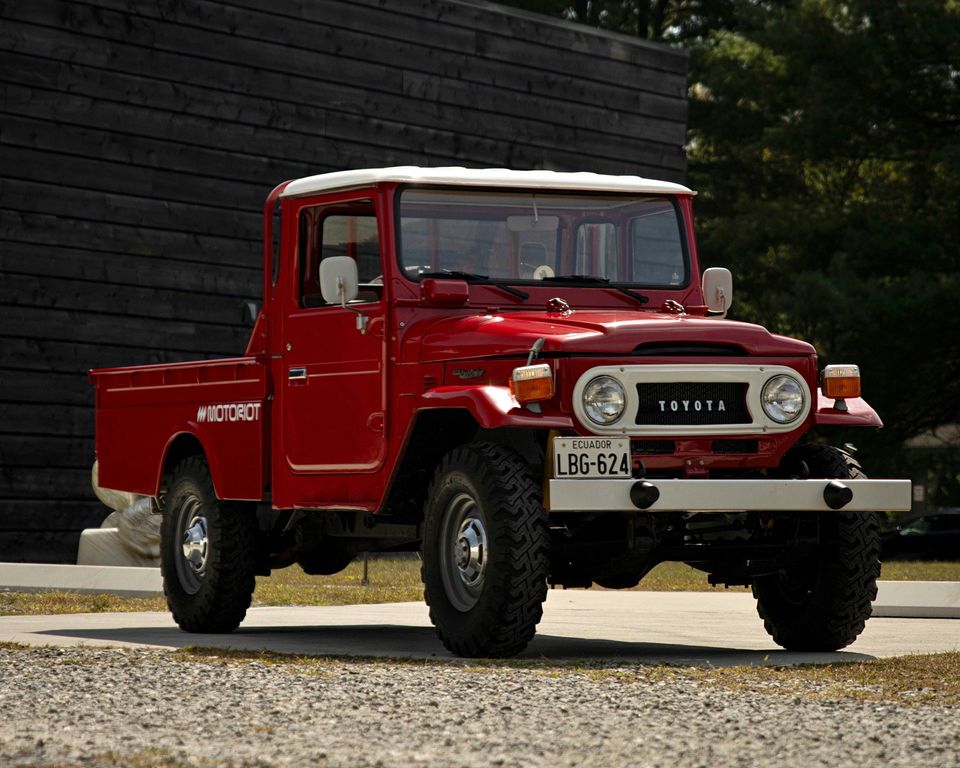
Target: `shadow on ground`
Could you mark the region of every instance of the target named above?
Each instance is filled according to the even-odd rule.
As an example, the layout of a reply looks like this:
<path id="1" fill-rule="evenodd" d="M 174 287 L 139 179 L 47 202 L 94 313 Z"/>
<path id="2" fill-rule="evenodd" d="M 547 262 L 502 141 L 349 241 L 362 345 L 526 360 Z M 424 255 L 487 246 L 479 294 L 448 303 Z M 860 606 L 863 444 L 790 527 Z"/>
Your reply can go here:
<path id="1" fill-rule="evenodd" d="M 157 627 L 43 630 L 36 634 L 102 644 L 126 644 L 176 649 L 190 646 L 258 651 L 314 656 L 385 657 L 397 659 L 455 659 L 439 642 L 433 628 L 390 625 L 358 625 L 329 627 L 278 626 L 267 629 L 242 627 L 231 634 L 192 634 L 170 627 Z M 625 662 L 693 666 L 780 665 L 861 661 L 874 658 L 865 654 L 849 652 L 821 653 L 798 653 L 775 649 L 764 650 L 715 647 L 707 645 L 687 645 L 569 637 L 538 634 L 518 659 L 534 661 L 588 661 L 591 667 L 616 667 Z M 506 663 L 516 666 L 517 659 Z"/>

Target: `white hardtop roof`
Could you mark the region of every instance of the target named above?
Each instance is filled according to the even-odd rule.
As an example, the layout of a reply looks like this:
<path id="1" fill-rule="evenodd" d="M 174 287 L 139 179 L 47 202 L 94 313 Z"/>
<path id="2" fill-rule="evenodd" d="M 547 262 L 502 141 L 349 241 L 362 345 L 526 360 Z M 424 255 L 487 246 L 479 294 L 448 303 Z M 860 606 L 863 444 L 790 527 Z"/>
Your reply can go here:
<path id="1" fill-rule="evenodd" d="M 282 193 L 281 197 L 292 197 L 323 192 L 369 186 L 381 182 L 394 182 L 420 184 L 546 189 L 574 191 L 592 191 L 670 194 L 694 194 L 689 188 L 678 184 L 626 175 L 621 176 L 579 172 L 571 173 L 540 170 L 522 171 L 493 168 L 435 167 L 399 166 L 395 167 L 342 171 L 311 176 L 291 181 Z"/>

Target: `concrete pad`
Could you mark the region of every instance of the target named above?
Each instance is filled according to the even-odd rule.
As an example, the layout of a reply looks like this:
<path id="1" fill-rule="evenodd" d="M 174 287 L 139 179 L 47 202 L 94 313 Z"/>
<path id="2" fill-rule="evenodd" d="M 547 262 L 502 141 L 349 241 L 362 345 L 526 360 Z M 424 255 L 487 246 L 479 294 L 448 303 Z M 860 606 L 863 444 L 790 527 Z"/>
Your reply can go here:
<path id="1" fill-rule="evenodd" d="M 906 581 L 879 581 L 878 586 L 878 595 L 873 607 L 874 616 L 907 618 L 914 617 L 937 618 L 960 618 L 960 582 Z"/>
<path id="2" fill-rule="evenodd" d="M 522 656 L 530 658 L 584 658 L 703 665 L 824 663 L 908 654 L 960 650 L 960 635 L 955 621 L 944 619 L 870 619 L 863 635 L 849 648 L 837 653 L 791 653 L 777 647 L 764 631 L 752 597 L 746 593 L 672 593 L 553 590 L 549 595 L 538 634 Z M 167 648 L 207 646 L 293 653 L 414 658 L 449 657 L 430 624 L 426 607 L 420 603 L 323 607 L 274 607 L 250 609 L 241 628 L 228 636 L 181 633 L 166 613 L 143 613 L 0 617 L 0 641 L 40 645 L 90 645 Z"/>
<path id="3" fill-rule="evenodd" d="M 0 563 L 0 589 L 25 592 L 58 591 L 69 591 L 85 593 L 109 593 L 132 597 L 147 597 L 162 594 L 162 581 L 159 568 L 76 565 L 62 565 L 23 563 Z"/>

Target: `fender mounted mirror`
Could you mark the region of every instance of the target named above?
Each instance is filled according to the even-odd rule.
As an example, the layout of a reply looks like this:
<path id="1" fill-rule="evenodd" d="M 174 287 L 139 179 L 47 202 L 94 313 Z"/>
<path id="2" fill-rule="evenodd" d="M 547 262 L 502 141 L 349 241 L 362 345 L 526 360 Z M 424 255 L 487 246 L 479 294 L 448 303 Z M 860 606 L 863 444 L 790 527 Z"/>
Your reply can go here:
<path id="1" fill-rule="evenodd" d="M 713 267 L 705 270 L 702 277 L 702 289 L 704 301 L 710 312 L 718 313 L 721 317 L 725 317 L 730 308 L 732 301 L 732 275 L 729 269 L 718 267 Z"/>

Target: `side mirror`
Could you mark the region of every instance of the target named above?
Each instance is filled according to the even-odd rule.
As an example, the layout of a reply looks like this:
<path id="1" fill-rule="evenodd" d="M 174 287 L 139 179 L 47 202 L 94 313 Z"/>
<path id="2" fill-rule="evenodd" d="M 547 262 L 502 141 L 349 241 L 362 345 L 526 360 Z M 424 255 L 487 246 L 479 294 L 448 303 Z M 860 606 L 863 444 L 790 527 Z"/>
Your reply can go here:
<path id="1" fill-rule="evenodd" d="M 725 317 L 732 303 L 732 275 L 729 269 L 719 267 L 713 267 L 705 270 L 702 277 L 702 291 L 706 305 L 711 312 L 719 313 L 721 317 Z"/>
<path id="2" fill-rule="evenodd" d="M 319 279 L 322 295 L 325 301 L 330 304 L 338 304 L 356 314 L 356 328 L 363 335 L 366 331 L 369 318 L 358 310 L 347 306 L 349 302 L 356 298 L 358 294 L 358 268 L 354 259 L 344 256 L 330 257 L 321 261 L 319 271 Z"/>
<path id="3" fill-rule="evenodd" d="M 329 257 L 321 261 L 319 269 L 319 279 L 322 295 L 325 301 L 330 304 L 339 304 L 344 307 L 358 295 L 358 274 L 357 265 L 353 258 L 345 256 Z"/>

